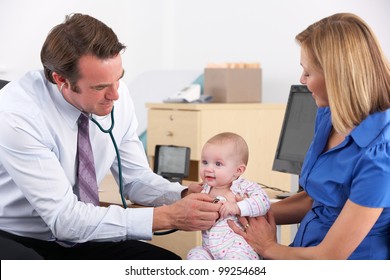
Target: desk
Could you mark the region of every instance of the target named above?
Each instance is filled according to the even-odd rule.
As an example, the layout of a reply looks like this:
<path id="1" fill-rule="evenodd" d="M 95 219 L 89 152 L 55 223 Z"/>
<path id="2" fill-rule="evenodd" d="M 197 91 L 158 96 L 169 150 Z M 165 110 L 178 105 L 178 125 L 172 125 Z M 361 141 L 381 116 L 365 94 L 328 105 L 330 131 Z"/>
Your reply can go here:
<path id="1" fill-rule="evenodd" d="M 160 236 L 153 236 L 152 240 L 147 242 L 169 250 L 176 253 L 184 259 L 185 259 L 188 251 L 196 246 L 201 246 L 201 231 L 192 232 L 178 231 L 171 234 Z M 119 189 L 112 175 L 107 175 L 99 186 L 99 191 L 100 205 L 106 207 L 110 205 L 117 205 L 122 206 L 122 201 L 120 195 Z M 291 243 L 291 226 L 278 226 L 278 239 L 282 244 L 287 245 Z M 268 189 L 265 190 L 272 201 L 275 201 L 275 196 L 281 192 Z M 131 201 L 127 200 L 128 207 L 142 207 L 131 203 Z M 185 185 L 190 182 L 183 182 Z"/>
<path id="2" fill-rule="evenodd" d="M 119 188 L 115 180 L 111 174 L 110 174 L 106 176 L 105 177 L 99 186 L 99 196 L 100 206 L 107 207 L 111 205 L 116 205 L 123 206 L 122 200 L 120 194 Z M 127 204 L 128 207 L 132 207 L 134 206 L 131 202 L 130 200 L 126 200 Z"/>

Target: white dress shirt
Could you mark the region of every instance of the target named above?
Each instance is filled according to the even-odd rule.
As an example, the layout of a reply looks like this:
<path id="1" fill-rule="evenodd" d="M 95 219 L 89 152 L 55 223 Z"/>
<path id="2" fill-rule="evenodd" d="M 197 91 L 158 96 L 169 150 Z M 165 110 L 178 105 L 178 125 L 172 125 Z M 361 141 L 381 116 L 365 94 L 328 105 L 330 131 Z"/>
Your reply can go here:
<path id="1" fill-rule="evenodd" d="M 134 239 L 152 239 L 153 208 L 132 208 L 124 209 L 118 206 L 98 207 L 78 201 L 73 191 L 76 176 L 77 120 L 81 112 L 66 101 L 56 86 L 46 80 L 42 71 L 32 71 L 17 81 L 13 81 L 0 91 L 0 229 L 18 235 L 45 240 L 76 243 L 94 240 L 98 241 Z M 136 133 L 137 122 L 132 101 L 125 83 L 121 82 L 118 90 L 120 98 L 116 101 L 114 110 L 115 122 L 113 134 L 119 148 L 122 164 L 124 193 L 133 202 L 145 205 L 156 206 L 171 203 L 179 199 L 183 187 L 177 183 L 172 183 L 153 173 L 149 166 L 143 146 Z M 95 162 L 98 184 L 110 170 L 118 183 L 118 168 L 116 154 L 109 135 L 101 132 L 96 125 L 90 122 L 90 136 Z M 110 127 L 111 121 L 110 116 L 100 117 L 94 116 L 104 129 Z"/>

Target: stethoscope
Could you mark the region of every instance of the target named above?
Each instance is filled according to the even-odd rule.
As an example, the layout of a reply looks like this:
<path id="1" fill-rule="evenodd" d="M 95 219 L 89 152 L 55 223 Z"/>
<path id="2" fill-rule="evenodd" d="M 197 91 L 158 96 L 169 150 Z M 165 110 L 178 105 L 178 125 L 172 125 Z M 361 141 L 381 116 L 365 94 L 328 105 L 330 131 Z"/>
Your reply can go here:
<path id="1" fill-rule="evenodd" d="M 107 134 L 108 133 L 110 137 L 114 147 L 118 163 L 119 186 L 119 190 L 123 207 L 126 209 L 127 207 L 126 199 L 125 198 L 123 189 L 122 168 L 120 155 L 118 147 L 112 132 L 113 129 L 115 124 L 114 115 L 114 105 L 110 113 L 111 117 L 111 124 L 109 128 L 108 129 L 104 129 L 92 115 L 92 114 L 87 115 L 87 116 L 92 122 L 96 124 L 100 131 Z"/>
<path id="2" fill-rule="evenodd" d="M 121 198 L 123 206 L 126 210 L 127 206 L 126 200 L 124 195 L 122 179 L 122 168 L 120 155 L 118 147 L 112 132 L 113 129 L 115 124 L 114 115 L 114 105 L 111 112 L 111 124 L 109 128 L 108 129 L 104 129 L 92 115 L 93 114 L 86 115 L 92 122 L 96 124 L 100 131 L 106 134 L 108 133 L 109 134 L 114 147 L 118 163 L 119 188 Z M 170 230 L 154 232 L 153 234 L 156 235 L 164 235 L 172 233 L 178 230 L 172 229 Z M 81 113 L 85 114 L 84 112 Z"/>
<path id="3" fill-rule="evenodd" d="M 111 124 L 109 128 L 105 129 L 99 124 L 97 120 L 93 118 L 92 114 L 89 114 L 81 110 L 72 104 L 68 102 L 70 104 L 75 108 L 80 111 L 80 112 L 94 123 L 96 124 L 100 131 L 106 134 L 108 133 L 109 134 L 115 150 L 116 155 L 118 162 L 119 187 L 119 190 L 123 206 L 126 210 L 127 206 L 127 205 L 125 197 L 123 191 L 123 181 L 121 160 L 119 150 L 117 144 L 113 135 L 112 131 L 115 125 L 114 114 L 114 105 L 113 107 L 110 114 L 111 114 Z M 63 92 L 62 93 L 63 88 L 66 84 L 67 83 L 62 83 L 59 89 L 60 92 L 64 99 Z"/>

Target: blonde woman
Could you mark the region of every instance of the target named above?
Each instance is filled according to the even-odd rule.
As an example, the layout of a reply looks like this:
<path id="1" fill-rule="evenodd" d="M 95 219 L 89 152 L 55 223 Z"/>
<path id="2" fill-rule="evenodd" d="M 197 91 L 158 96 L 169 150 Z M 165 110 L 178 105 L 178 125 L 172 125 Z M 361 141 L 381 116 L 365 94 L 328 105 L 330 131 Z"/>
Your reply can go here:
<path id="1" fill-rule="evenodd" d="M 318 21 L 295 37 L 301 48 L 302 82 L 308 86 L 318 107 L 314 138 L 306 156 L 299 182 L 304 191 L 273 205 L 266 217 L 242 218 L 241 223 L 251 225 L 245 232 L 233 224 L 230 224 L 234 231 L 244 237 L 257 253 L 268 259 L 390 259 L 390 86 L 390 70 L 388 61 L 383 53 L 375 36 L 367 24 L 358 16 L 347 13 L 333 15 Z M 300 223 L 298 231 L 291 246 L 284 246 L 277 243 L 275 235 L 275 224 L 291 224 Z"/>

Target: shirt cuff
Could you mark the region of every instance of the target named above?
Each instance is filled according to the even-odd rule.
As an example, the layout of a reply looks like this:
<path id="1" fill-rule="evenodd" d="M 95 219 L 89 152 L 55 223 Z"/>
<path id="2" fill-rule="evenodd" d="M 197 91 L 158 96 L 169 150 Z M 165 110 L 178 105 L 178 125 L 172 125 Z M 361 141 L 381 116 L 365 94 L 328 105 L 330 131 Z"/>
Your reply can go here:
<path id="1" fill-rule="evenodd" d="M 127 208 L 126 214 L 127 224 L 127 233 L 128 239 L 135 240 L 152 240 L 153 211 L 153 207 L 146 207 L 144 208 Z"/>

